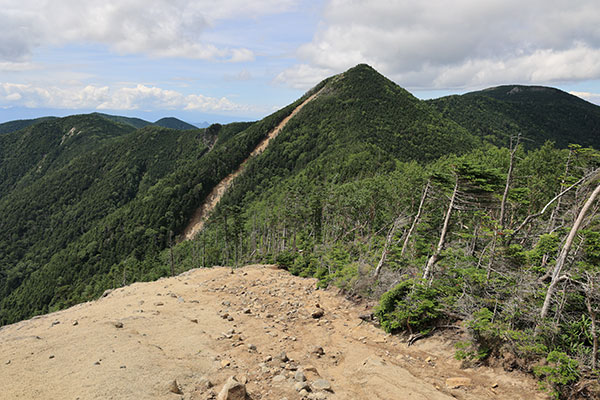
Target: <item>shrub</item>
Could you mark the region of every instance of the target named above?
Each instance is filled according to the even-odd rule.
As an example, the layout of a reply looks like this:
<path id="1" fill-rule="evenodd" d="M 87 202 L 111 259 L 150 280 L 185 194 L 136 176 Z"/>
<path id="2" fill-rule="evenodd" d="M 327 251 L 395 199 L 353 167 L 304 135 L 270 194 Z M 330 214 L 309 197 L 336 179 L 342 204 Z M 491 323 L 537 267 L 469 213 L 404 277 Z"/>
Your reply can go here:
<path id="1" fill-rule="evenodd" d="M 579 379 L 578 362 L 567 355 L 566 353 L 558 351 L 551 351 L 546 358 L 547 364 L 534 367 L 534 373 L 538 378 L 542 379 L 541 385 L 543 389 L 548 391 L 554 398 L 558 399 L 565 395 L 565 392 L 569 385 L 575 382 Z"/>
<path id="2" fill-rule="evenodd" d="M 407 330 L 410 334 L 416 330 L 425 333 L 429 331 L 441 316 L 438 300 L 438 290 L 423 283 L 419 280 L 415 279 L 408 279 L 387 292 L 381 297 L 379 305 L 375 308 L 375 314 L 384 330 L 389 333 L 401 330 Z"/>

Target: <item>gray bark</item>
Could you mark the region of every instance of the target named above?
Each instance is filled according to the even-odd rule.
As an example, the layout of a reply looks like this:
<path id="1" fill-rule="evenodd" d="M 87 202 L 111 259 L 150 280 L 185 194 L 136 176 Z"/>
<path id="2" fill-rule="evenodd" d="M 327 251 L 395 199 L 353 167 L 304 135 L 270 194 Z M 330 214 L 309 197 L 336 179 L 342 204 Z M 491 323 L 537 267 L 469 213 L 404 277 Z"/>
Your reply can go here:
<path id="1" fill-rule="evenodd" d="M 600 186 L 599 184 L 589 197 L 579 213 L 557 259 L 552 275 L 552 279 L 547 291 L 544 303 L 540 315 L 541 319 L 543 319 L 547 316 L 550 306 L 552 298 L 556 290 L 556 287 L 561 277 L 560 275 L 565 264 L 574 239 L 582 223 L 587 212 L 600 192 Z"/>
<path id="2" fill-rule="evenodd" d="M 449 204 L 445 217 L 439 241 L 436 249 L 428 261 L 423 275 L 423 279 L 429 279 L 432 273 L 433 267 L 438 260 L 441 252 L 444 246 L 449 223 L 457 193 L 458 189 L 458 176 L 457 174 L 454 187 Z"/>

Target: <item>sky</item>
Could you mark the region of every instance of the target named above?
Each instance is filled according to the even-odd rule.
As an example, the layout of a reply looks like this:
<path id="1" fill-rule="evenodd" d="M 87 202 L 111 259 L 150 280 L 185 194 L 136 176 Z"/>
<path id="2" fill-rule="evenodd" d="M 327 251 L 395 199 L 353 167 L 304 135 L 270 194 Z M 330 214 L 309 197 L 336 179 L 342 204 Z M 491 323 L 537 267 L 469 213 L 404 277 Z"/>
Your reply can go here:
<path id="1" fill-rule="evenodd" d="M 0 0 L 0 122 L 49 115 L 59 116 L 97 112 L 137 117 L 152 121 L 171 115 L 192 123 L 257 120 L 296 100 L 322 79 L 365 62 L 419 98 L 433 98 L 505 84 L 546 85 L 556 87 L 600 105 L 600 2 L 591 0 L 241 0 Z"/>

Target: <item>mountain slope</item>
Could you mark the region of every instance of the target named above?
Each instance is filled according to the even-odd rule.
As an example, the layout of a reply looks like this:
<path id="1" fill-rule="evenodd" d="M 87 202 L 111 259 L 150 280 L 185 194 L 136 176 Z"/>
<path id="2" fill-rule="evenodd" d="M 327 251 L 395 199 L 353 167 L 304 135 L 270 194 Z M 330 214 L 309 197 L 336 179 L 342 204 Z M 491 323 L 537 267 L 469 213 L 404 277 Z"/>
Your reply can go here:
<path id="1" fill-rule="evenodd" d="M 152 125 L 152 123 L 139 118 L 113 115 L 101 113 L 96 112 L 91 115 L 98 115 L 103 117 L 111 121 L 122 124 L 129 125 L 135 128 L 142 128 L 149 125 Z"/>
<path id="2" fill-rule="evenodd" d="M 302 111 L 286 125 L 280 134 L 274 139 L 265 152 L 248 163 L 247 171 L 236 180 L 232 188 L 223 198 L 223 209 L 237 208 L 241 209 L 252 208 L 251 202 L 257 203 L 269 193 L 274 197 L 269 202 L 276 202 L 288 181 L 298 179 L 312 182 L 304 189 L 319 191 L 315 187 L 329 186 L 391 172 L 395 169 L 398 162 L 427 162 L 447 154 L 460 154 L 478 146 L 478 140 L 453 121 L 444 118 L 434 109 L 389 80 L 367 65 L 360 65 L 326 80 L 319 85 L 320 95 L 304 107 Z"/>
<path id="3" fill-rule="evenodd" d="M 154 125 L 172 129 L 180 130 L 199 129 L 195 126 L 190 124 L 173 117 L 166 117 L 154 122 Z"/>
<path id="4" fill-rule="evenodd" d="M 600 149 L 600 107 L 557 89 L 546 87 L 534 86 L 506 85 L 460 95 L 449 96 L 427 102 L 436 107 L 443 115 L 452 119 L 471 132 L 495 144 L 506 145 L 509 137 L 521 133 L 525 140 L 525 144 L 530 148 L 539 146 L 548 140 L 554 141 L 559 147 L 567 147 L 571 142 Z"/>
<path id="5" fill-rule="evenodd" d="M 38 184 L 13 190 L 0 204 L 0 215 L 6 216 L 0 227 L 3 234 L 0 244 L 4 258 L 0 270 L 1 293 L 0 322 L 6 323 L 73 304 L 97 295 L 118 281 L 153 279 L 167 272 L 158 257 L 160 251 L 173 242 L 172 233 L 180 232 L 199 203 L 222 178 L 238 167 L 272 127 L 293 110 L 293 104 L 258 123 L 237 123 L 193 131 L 179 131 L 150 127 L 134 131 L 119 141 L 79 155 L 55 174 L 45 174 Z M 150 180 L 146 179 L 146 168 L 152 165 L 162 165 Z M 128 275 L 121 271 L 125 261 L 137 264 Z M 74 224 L 61 225 L 61 213 L 69 216 Z M 52 234 L 47 244 L 42 238 L 51 226 Z M 73 186 L 58 183 L 72 177 Z M 139 151 L 139 164 L 130 160 Z M 110 160 L 110 169 L 104 166 L 105 159 Z M 207 142 L 215 143 L 209 152 Z M 34 198 L 33 202 L 27 204 L 26 198 Z M 97 115 L 105 123 L 113 123 Z M 149 135 L 154 135 L 157 140 L 150 140 Z M 36 222 L 41 217 L 44 223 Z"/>
<path id="6" fill-rule="evenodd" d="M 10 121 L 0 124 L 0 134 L 8 133 L 17 131 L 42 122 L 52 119 L 56 117 L 40 117 L 40 118 L 21 120 Z"/>
<path id="7" fill-rule="evenodd" d="M 115 123 L 100 116 L 92 115 L 79 115 L 62 118 L 57 118 L 42 122 L 26 128 L 21 131 L 8 133 L 0 136 L 0 199 L 16 186 L 26 187 L 46 173 L 63 167 L 69 163 L 72 158 L 132 132 L 134 128 L 130 126 Z"/>

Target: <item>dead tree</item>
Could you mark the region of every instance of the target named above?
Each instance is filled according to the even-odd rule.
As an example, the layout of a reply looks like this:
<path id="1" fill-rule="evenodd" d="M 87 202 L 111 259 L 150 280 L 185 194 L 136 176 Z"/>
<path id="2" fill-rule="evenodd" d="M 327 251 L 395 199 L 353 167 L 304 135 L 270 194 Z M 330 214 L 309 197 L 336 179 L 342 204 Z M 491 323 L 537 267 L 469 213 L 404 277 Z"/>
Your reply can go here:
<path id="1" fill-rule="evenodd" d="M 548 287 L 543 306 L 540 314 L 540 318 L 543 319 L 547 316 L 554 293 L 555 293 L 557 284 L 567 277 L 560 275 L 565 264 L 571 247 L 575 237 L 584 219 L 587 212 L 594 202 L 596 198 L 600 193 L 600 183 L 589 197 L 580 211 L 567 237 L 559 255 L 553 270 L 552 277 L 550 284 Z"/>
<path id="2" fill-rule="evenodd" d="M 459 178 L 457 173 L 455 176 L 455 184 L 445 216 L 439 241 L 437 246 L 434 252 L 428 260 L 427 264 L 424 271 L 423 278 L 425 280 L 429 279 L 433 272 L 433 268 L 435 264 L 438 260 L 441 252 L 445 244 L 448 227 L 450 219 L 454 205 L 457 193 L 459 184 Z"/>
<path id="3" fill-rule="evenodd" d="M 587 282 L 584 286 L 585 295 L 585 302 L 591 322 L 592 349 L 591 360 L 591 366 L 592 370 L 595 370 L 597 366 L 598 344 L 597 329 L 596 325 L 597 317 L 597 311 L 593 305 L 593 297 L 596 293 L 593 277 L 590 276 L 590 274 L 586 274 L 587 276 Z"/>
<path id="4" fill-rule="evenodd" d="M 389 246 L 390 246 L 395 233 L 399 226 L 405 222 L 403 216 L 398 216 L 395 220 L 390 229 L 387 236 L 383 251 L 375 271 L 375 280 L 379 276 L 381 269 L 386 261 L 387 255 L 389 252 Z"/>
<path id="5" fill-rule="evenodd" d="M 553 198 L 544 206 L 540 212 L 533 214 L 528 215 L 514 231 L 509 235 L 507 241 L 508 245 L 516 235 L 522 229 L 530 222 L 534 219 L 539 217 L 544 214 L 547 210 L 555 201 L 559 199 L 571 190 L 587 179 L 592 175 L 598 173 L 598 170 L 595 170 L 592 174 L 588 174 L 567 188 L 562 191 Z"/>
<path id="6" fill-rule="evenodd" d="M 508 172 L 502 199 L 501 202 L 499 221 L 501 227 L 504 228 L 504 223 L 507 199 L 512 179 L 512 175 L 514 167 L 514 162 L 516 151 L 517 151 L 520 139 L 520 134 L 518 134 L 516 140 L 514 147 L 513 146 L 513 139 L 511 136 L 511 147 L 510 160 Z"/>
<path id="7" fill-rule="evenodd" d="M 409 242 L 411 236 L 420 218 L 425 200 L 427 196 L 430 185 L 430 180 L 428 180 L 426 184 L 425 188 L 421 197 L 420 203 L 415 217 L 407 234 L 402 247 L 400 256 L 403 256 L 405 252 Z"/>

